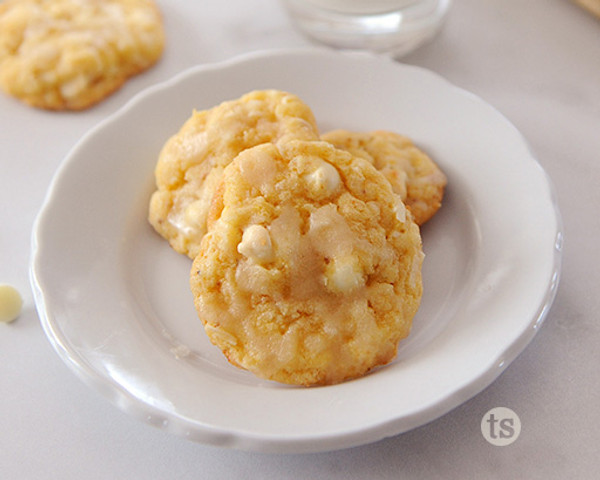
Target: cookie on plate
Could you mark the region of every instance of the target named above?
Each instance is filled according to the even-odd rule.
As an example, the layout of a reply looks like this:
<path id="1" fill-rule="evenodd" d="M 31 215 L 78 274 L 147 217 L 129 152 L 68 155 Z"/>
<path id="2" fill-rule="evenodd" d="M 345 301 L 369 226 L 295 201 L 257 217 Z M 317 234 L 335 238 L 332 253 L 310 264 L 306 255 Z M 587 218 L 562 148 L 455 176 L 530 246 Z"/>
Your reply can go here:
<path id="1" fill-rule="evenodd" d="M 209 228 L 191 270 L 190 283 L 199 316 L 211 341 L 221 349 L 232 364 L 246 369 L 263 378 L 296 385 L 323 385 L 336 383 L 363 375 L 375 367 L 389 362 L 396 356 L 398 342 L 408 334 L 422 294 L 421 269 L 423 255 L 419 230 L 384 176 L 366 161 L 321 141 L 292 141 L 283 143 L 261 145 L 244 151 L 226 168 L 212 204 L 208 220 Z"/>
<path id="2" fill-rule="evenodd" d="M 9 94 L 32 106 L 53 110 L 82 110 L 98 102 L 120 87 L 128 78 L 150 67 L 161 57 L 165 41 L 165 36 L 160 12 L 153 0 L 8 0 L 0 4 L 0 87 Z"/>
<path id="3" fill-rule="evenodd" d="M 168 240 L 175 250 L 194 258 L 199 250 L 200 242 L 206 231 L 206 218 L 215 189 L 221 178 L 223 170 L 242 150 L 261 144 L 289 139 L 316 140 L 319 136 L 315 119 L 310 108 L 295 95 L 277 90 L 261 90 L 248 93 L 238 99 L 225 102 L 208 110 L 196 112 L 187 120 L 178 133 L 171 137 L 161 151 L 155 171 L 157 189 L 150 200 L 149 221 L 158 233 Z"/>
<path id="4" fill-rule="evenodd" d="M 445 175 L 431 158 L 413 144 L 409 138 L 390 131 L 354 132 L 343 130 L 335 130 L 322 135 L 322 139 L 331 143 L 337 147 L 348 151 L 355 155 L 367 160 L 383 173 L 390 182 L 395 193 L 399 194 L 413 216 L 416 223 L 421 226 L 434 215 L 440 208 L 447 180 Z"/>

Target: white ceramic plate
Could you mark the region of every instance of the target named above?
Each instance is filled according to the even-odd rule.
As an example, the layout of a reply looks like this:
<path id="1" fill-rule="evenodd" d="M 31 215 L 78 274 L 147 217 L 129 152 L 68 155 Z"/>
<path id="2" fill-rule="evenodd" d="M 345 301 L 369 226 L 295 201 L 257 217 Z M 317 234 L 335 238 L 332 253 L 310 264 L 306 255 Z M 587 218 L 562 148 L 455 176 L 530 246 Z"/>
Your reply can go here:
<path id="1" fill-rule="evenodd" d="M 548 311 L 558 285 L 561 235 L 560 221 L 551 185 L 519 132 L 492 107 L 428 71 L 372 56 L 309 50 L 254 54 L 220 64 L 196 67 L 141 94 L 86 135 L 66 158 L 55 178 L 34 229 L 31 278 L 41 322 L 55 349 L 76 373 L 122 409 L 160 428 L 209 444 L 272 452 L 306 452 L 344 448 L 398 434 L 437 418 L 487 387 L 528 344 Z M 426 258 L 424 268 L 424 297 L 410 337 L 402 343 L 396 361 L 361 379 L 334 386 L 315 388 L 292 388 L 259 379 L 228 364 L 220 352 L 210 344 L 196 315 L 188 287 L 189 259 L 174 252 L 146 222 L 147 203 L 153 188 L 153 171 L 160 147 L 196 109 L 208 108 L 254 89 L 275 88 L 295 92 L 312 107 L 322 129 L 390 129 L 410 136 L 440 164 L 450 180 L 442 210 L 422 230 Z"/>

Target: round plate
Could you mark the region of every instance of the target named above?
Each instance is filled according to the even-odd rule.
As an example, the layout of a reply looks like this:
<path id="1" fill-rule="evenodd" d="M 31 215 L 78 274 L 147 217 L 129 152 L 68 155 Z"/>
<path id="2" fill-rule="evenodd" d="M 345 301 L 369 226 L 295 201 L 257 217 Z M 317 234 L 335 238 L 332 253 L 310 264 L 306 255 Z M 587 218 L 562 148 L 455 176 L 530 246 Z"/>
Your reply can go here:
<path id="1" fill-rule="evenodd" d="M 337 449 L 378 440 L 417 427 L 451 410 L 489 385 L 529 343 L 547 313 L 559 282 L 561 224 L 551 185 L 520 134 L 502 115 L 478 98 L 455 87 L 432 72 L 371 55 L 315 50 L 257 53 L 220 64 L 196 67 L 144 92 L 88 133 L 65 159 L 54 180 L 34 229 L 31 279 L 42 326 L 57 352 L 80 377 L 124 410 L 156 426 L 202 443 L 269 452 L 305 452 Z M 205 109 L 255 89 L 283 89 L 299 95 L 313 109 L 322 132 L 335 128 L 362 130 L 387 129 L 408 135 L 437 161 L 450 180 L 442 209 L 421 229 L 426 257 L 423 270 L 424 296 L 410 336 L 401 344 L 394 362 L 360 379 L 333 386 L 298 389 L 263 380 L 228 364 L 222 354 L 209 342 L 194 309 L 188 282 L 191 260 L 174 252 L 146 221 L 148 201 L 154 187 L 153 172 L 161 146 L 195 110 Z"/>

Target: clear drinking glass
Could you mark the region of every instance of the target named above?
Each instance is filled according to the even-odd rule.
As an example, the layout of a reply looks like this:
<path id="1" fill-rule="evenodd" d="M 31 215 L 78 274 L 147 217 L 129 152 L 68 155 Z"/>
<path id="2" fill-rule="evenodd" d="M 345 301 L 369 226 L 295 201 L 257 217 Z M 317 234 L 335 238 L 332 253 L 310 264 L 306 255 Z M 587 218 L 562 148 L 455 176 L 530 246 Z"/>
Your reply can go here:
<path id="1" fill-rule="evenodd" d="M 337 48 L 367 50 L 401 56 L 413 50 L 433 37 L 439 30 L 450 6 L 450 0 L 282 0 L 295 25 L 305 34 L 311 38 L 320 42 Z"/>

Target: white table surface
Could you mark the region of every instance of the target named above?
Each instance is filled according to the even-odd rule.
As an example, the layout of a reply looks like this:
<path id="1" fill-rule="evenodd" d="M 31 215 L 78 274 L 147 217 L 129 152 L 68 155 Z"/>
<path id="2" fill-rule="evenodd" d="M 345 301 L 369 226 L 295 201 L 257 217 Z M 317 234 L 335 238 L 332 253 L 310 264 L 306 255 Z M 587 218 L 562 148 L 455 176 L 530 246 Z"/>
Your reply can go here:
<path id="1" fill-rule="evenodd" d="M 226 450 L 190 442 L 130 418 L 75 377 L 53 350 L 41 329 L 28 280 L 31 228 L 57 166 L 81 135 L 140 91 L 193 65 L 223 60 L 250 51 L 312 45 L 294 30 L 277 0 L 213 0 L 207 1 L 161 0 L 169 43 L 158 66 L 128 82 L 121 90 L 96 107 L 81 113 L 51 113 L 29 108 L 0 94 L 0 282 L 15 285 L 24 297 L 24 309 L 18 321 L 0 327 L 0 479 L 55 479 L 312 478 L 428 478 L 503 478 L 596 479 L 600 468 L 600 282 L 597 241 L 600 233 L 600 21 L 566 0 L 455 0 L 445 28 L 436 39 L 403 59 L 407 63 L 426 67 L 486 100 L 511 120 L 524 135 L 556 186 L 565 232 L 562 281 L 555 302 L 539 334 L 505 372 L 487 389 L 446 415 L 413 431 L 368 445 L 335 452 L 300 455 L 276 455 Z M 479 425 L 485 412 L 496 406 L 511 407 L 523 423 L 519 439 L 508 447 L 491 446 L 482 436 Z"/>

